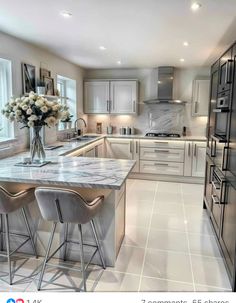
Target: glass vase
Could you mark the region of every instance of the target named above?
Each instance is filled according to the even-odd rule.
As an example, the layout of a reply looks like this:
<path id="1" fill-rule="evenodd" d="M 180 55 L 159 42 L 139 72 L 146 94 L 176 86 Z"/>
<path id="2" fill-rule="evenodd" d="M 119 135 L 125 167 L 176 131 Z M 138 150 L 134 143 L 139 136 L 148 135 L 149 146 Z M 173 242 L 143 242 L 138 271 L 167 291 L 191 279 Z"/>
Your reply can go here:
<path id="1" fill-rule="evenodd" d="M 32 138 L 30 148 L 31 162 L 33 163 L 37 162 L 41 163 L 45 161 L 45 156 L 46 158 L 44 147 L 42 140 L 41 134 L 42 126 L 36 126 L 32 128 Z"/>

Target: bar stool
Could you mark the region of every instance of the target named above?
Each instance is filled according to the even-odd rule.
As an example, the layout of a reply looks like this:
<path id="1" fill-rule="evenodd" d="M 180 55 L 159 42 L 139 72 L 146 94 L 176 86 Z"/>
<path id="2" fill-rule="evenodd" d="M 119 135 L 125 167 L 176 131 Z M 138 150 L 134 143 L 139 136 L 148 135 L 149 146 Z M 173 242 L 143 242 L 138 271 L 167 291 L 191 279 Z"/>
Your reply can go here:
<path id="1" fill-rule="evenodd" d="M 80 259 L 81 265 L 79 269 L 74 269 L 72 270 L 82 272 L 83 286 L 84 291 L 86 291 L 86 278 L 85 274 L 88 267 L 96 253 L 98 252 L 99 254 L 103 269 L 106 268 L 93 219 L 100 209 L 105 196 L 99 196 L 89 203 L 78 193 L 73 190 L 48 187 L 39 187 L 35 189 L 35 194 L 42 216 L 45 220 L 53 222 L 50 237 L 40 275 L 38 283 L 38 290 L 40 290 L 42 281 L 46 266 L 50 266 L 55 267 L 55 264 L 48 263 L 51 258 L 63 247 L 64 248 L 63 255 L 64 262 L 66 259 L 66 255 L 67 243 L 79 244 L 80 250 Z M 54 252 L 49 256 L 56 228 L 58 222 L 64 224 L 64 240 Z M 82 225 L 87 223 L 90 223 L 96 245 L 87 244 L 83 242 Z M 68 224 L 70 223 L 78 224 L 79 234 L 79 243 L 68 239 Z M 91 246 L 96 248 L 85 267 L 84 256 L 84 245 Z M 67 269 L 72 269 L 67 266 L 60 265 L 56 265 L 56 267 Z"/>
<path id="2" fill-rule="evenodd" d="M 30 228 L 24 207 L 28 204 L 35 200 L 34 192 L 34 188 L 27 189 L 22 191 L 15 194 L 9 193 L 7 190 L 0 186 L 0 208 L 1 226 L 0 237 L 1 235 L 0 242 L 0 250 L 3 251 L 3 241 L 4 239 L 3 234 L 5 234 L 6 250 L 6 254 L 0 253 L 0 256 L 6 257 L 8 259 L 9 277 L 9 284 L 12 285 L 11 259 L 12 254 L 16 252 L 25 244 L 30 240 L 33 250 L 35 256 L 37 257 L 36 247 L 35 246 Z M 29 235 L 23 235 L 9 232 L 9 222 L 8 215 L 13 212 L 18 210 L 21 209 L 22 214 L 27 231 Z M 12 235 L 26 238 L 17 248 L 10 252 L 10 235 Z M 5 222 L 5 233 L 3 230 L 3 217 Z"/>

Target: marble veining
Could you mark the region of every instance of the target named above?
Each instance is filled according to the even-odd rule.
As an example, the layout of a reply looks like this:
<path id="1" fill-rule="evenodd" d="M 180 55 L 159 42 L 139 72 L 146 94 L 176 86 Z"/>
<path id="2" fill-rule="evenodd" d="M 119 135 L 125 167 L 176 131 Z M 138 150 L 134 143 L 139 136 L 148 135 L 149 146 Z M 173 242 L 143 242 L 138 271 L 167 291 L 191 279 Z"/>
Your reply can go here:
<path id="1" fill-rule="evenodd" d="M 20 167 L 14 166 L 15 163 L 20 162 L 25 154 L 21 154 L 16 156 L 7 158 L 0 160 L 0 181 L 11 182 L 35 184 L 46 185 L 73 186 L 78 187 L 112 189 L 119 190 L 131 171 L 136 161 L 130 160 L 104 159 L 80 157 L 66 157 L 50 156 L 46 159 L 53 162 L 41 168 L 29 167 Z"/>

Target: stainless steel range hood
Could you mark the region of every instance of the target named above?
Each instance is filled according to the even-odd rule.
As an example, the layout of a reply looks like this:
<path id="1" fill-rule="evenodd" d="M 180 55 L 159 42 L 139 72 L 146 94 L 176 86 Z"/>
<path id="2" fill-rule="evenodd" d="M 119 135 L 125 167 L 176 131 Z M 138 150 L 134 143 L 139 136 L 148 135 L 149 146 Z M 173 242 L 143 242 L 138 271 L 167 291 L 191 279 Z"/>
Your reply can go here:
<path id="1" fill-rule="evenodd" d="M 158 79 L 156 79 L 157 85 L 157 98 L 147 100 L 143 101 L 144 103 L 149 104 L 167 103 L 174 104 L 184 104 L 187 102 L 186 101 L 175 99 L 173 97 L 173 91 L 174 71 L 174 67 L 159 67 L 158 70 Z"/>

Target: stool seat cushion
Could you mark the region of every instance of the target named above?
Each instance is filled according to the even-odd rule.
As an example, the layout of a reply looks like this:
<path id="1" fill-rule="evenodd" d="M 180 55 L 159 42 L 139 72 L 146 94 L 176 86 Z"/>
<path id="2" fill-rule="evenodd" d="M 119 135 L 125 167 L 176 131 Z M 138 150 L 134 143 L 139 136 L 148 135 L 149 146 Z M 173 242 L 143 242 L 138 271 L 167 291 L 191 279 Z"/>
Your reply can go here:
<path id="1" fill-rule="evenodd" d="M 48 187 L 39 187 L 35 189 L 35 194 L 39 207 L 40 211 L 44 219 L 50 221 L 66 223 L 71 223 L 84 224 L 88 222 L 97 214 L 101 207 L 105 196 L 99 196 L 92 201 L 88 203 L 79 193 L 73 190 L 67 189 Z"/>
<path id="2" fill-rule="evenodd" d="M 36 190 L 34 188 L 30 188 L 19 192 L 15 194 L 9 193 L 7 190 L 0 186 L 0 214 L 7 214 L 15 211 L 25 206 L 35 200 L 34 190 Z"/>

